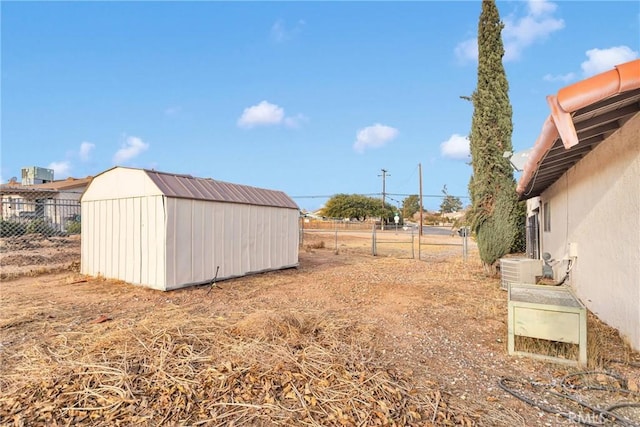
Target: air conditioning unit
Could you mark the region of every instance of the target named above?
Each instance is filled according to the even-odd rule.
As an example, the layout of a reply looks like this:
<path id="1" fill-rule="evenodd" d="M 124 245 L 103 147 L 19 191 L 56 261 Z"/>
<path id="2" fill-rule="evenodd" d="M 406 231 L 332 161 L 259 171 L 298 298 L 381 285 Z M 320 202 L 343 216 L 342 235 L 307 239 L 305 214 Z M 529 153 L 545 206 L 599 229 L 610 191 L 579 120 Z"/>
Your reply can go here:
<path id="1" fill-rule="evenodd" d="M 501 288 L 504 290 L 508 290 L 509 283 L 526 284 L 536 284 L 536 276 L 541 276 L 543 275 L 542 271 L 543 261 L 539 259 L 523 258 L 505 258 L 500 259 L 501 279 Z"/>

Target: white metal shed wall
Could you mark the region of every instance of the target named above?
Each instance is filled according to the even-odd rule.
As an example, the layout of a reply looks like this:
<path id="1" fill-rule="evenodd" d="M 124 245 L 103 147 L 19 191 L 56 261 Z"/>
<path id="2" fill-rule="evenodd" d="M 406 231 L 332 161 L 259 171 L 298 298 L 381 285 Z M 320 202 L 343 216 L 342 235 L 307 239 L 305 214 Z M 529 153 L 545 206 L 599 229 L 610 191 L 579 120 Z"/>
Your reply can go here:
<path id="1" fill-rule="evenodd" d="M 217 266 L 219 279 L 241 276 L 250 273 L 298 266 L 298 224 L 299 212 L 294 209 L 287 209 L 274 207 L 176 198 L 167 198 L 166 285 L 167 290 L 208 281 L 215 276 Z"/>
<path id="2" fill-rule="evenodd" d="M 82 274 L 122 280 L 130 283 L 143 285 L 164 291 L 166 282 L 165 269 L 165 247 L 164 243 L 165 229 L 164 197 L 160 195 L 153 196 L 83 201 L 81 207 L 82 211 L 81 270 Z"/>
<path id="3" fill-rule="evenodd" d="M 82 197 L 82 242 L 81 273 L 120 280 L 161 290 L 168 290 L 211 281 L 219 265 L 218 278 L 223 279 L 257 272 L 298 266 L 298 206 L 282 192 L 193 177 L 139 169 L 116 167 L 96 176 Z"/>

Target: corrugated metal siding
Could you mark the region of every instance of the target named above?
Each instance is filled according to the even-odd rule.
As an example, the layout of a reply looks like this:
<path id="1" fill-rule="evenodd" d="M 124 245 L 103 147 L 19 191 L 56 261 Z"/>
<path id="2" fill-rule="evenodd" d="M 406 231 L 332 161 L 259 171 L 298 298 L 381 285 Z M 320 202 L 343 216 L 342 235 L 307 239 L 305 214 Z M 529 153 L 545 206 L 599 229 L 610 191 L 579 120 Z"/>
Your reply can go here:
<path id="1" fill-rule="evenodd" d="M 298 210 L 231 203 L 215 203 L 189 199 L 167 198 L 167 289 L 182 287 L 188 284 L 201 283 L 211 280 L 219 266 L 218 279 L 240 276 L 250 273 L 294 266 L 298 264 Z"/>
<path id="2" fill-rule="evenodd" d="M 167 290 L 212 280 L 219 265 L 218 277 L 222 279 L 256 272 L 296 266 L 298 262 L 298 207 L 285 193 L 191 177 L 136 169 L 116 167 L 95 177 L 82 198 L 82 243 L 81 270 L 83 274 L 98 275 L 163 290 Z"/>
<path id="3" fill-rule="evenodd" d="M 82 202 L 82 241 L 81 272 L 84 274 L 122 280 L 130 283 L 139 284 L 161 290 L 165 289 L 165 254 L 164 235 L 165 231 L 163 195 L 122 199 L 88 201 Z"/>
<path id="4" fill-rule="evenodd" d="M 260 206 L 269 206 L 299 209 L 296 203 L 288 196 L 284 192 L 213 180 L 193 177 L 188 175 L 181 175 L 145 170 L 146 173 L 153 182 L 166 196 L 180 198 L 255 205 Z"/>
<path id="5" fill-rule="evenodd" d="M 165 223 L 164 200 L 164 196 L 145 197 L 141 201 L 141 284 L 156 284 L 158 288 L 164 289 L 165 285 L 165 239 L 164 241 L 166 227 Z"/>

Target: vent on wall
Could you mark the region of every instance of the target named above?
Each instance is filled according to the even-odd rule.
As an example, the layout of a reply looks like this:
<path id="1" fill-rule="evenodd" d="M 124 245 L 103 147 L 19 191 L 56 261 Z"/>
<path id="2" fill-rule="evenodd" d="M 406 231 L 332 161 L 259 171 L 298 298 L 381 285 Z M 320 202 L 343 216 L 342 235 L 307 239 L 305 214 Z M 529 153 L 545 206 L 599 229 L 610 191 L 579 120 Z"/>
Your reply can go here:
<path id="1" fill-rule="evenodd" d="M 536 276 L 542 276 L 542 260 L 538 259 L 522 258 L 505 258 L 500 259 L 501 279 L 501 288 L 507 291 L 509 283 L 524 284 L 536 284 Z"/>

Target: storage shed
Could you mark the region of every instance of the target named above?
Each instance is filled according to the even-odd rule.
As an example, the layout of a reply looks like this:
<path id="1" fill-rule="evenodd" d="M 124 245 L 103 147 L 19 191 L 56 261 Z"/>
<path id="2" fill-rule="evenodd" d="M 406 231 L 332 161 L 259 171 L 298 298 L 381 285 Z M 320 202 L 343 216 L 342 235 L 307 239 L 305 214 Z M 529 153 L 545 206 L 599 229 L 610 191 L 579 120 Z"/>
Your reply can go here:
<path id="1" fill-rule="evenodd" d="M 298 266 L 299 209 L 295 202 L 283 192 L 170 173 L 122 167 L 115 167 L 95 176 L 81 198 L 82 229 L 81 274 L 120 280 L 164 291 L 211 282 L 213 278 L 226 279 L 261 272 Z"/>

